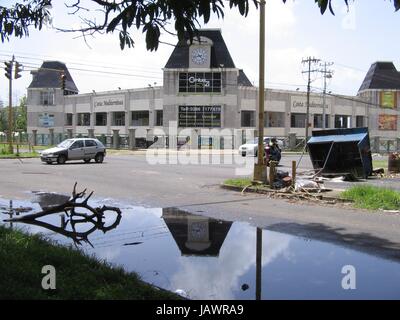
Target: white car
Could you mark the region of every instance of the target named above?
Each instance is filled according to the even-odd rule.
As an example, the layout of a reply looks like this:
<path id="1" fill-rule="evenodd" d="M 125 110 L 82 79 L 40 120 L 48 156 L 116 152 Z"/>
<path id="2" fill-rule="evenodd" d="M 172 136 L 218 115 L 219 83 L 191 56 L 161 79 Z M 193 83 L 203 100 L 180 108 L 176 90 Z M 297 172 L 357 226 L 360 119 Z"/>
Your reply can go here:
<path id="1" fill-rule="evenodd" d="M 69 139 L 65 140 L 59 144 L 55 147 L 41 151 L 41 160 L 48 164 L 52 164 L 52 162 L 56 162 L 59 164 L 63 164 L 67 161 L 72 160 L 84 160 L 85 163 L 89 163 L 93 158 L 96 163 L 102 163 L 106 154 L 106 149 L 102 143 L 99 140 L 90 138 L 77 138 L 73 139 Z"/>
<path id="2" fill-rule="evenodd" d="M 239 147 L 239 155 L 244 156 L 242 157 L 249 156 L 253 156 L 255 157 L 259 154 L 257 153 L 258 147 L 258 137 L 248 141 L 244 144 Z M 264 140 L 264 145 L 268 145 L 272 137 L 264 137 L 263 142 Z M 278 146 L 282 149 L 283 145 L 283 141 L 277 139 Z"/>

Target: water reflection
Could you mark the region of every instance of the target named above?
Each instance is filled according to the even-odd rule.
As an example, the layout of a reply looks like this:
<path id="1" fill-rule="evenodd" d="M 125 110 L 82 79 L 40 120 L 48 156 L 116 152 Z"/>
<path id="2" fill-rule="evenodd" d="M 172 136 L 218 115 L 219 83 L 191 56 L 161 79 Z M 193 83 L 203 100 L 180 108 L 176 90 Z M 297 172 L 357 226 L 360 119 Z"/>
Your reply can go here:
<path id="1" fill-rule="evenodd" d="M 178 210 L 174 208 L 165 208 L 163 211 L 162 217 L 166 224 L 180 251 L 183 256 L 188 256 L 192 255 L 197 256 L 203 256 L 218 257 L 222 246 L 233 222 L 218 220 L 203 216 L 190 214 L 184 211 Z"/>
<path id="2" fill-rule="evenodd" d="M 84 251 L 117 265 L 121 265 L 128 271 L 138 272 L 143 280 L 172 291 L 184 292 L 191 299 L 385 299 L 400 299 L 400 263 L 388 260 L 362 252 L 348 242 L 341 246 L 339 242 L 319 241 L 312 238 L 312 232 L 299 234 L 307 235 L 307 239 L 292 234 L 255 228 L 246 223 L 224 221 L 188 213 L 177 209 L 145 208 L 122 203 L 117 203 L 122 212 L 119 225 L 105 234 L 99 228 L 91 234 L 90 240 L 93 247 L 84 243 L 81 247 Z M 343 276 L 341 272 L 343 265 L 353 265 L 357 271 L 357 290 L 343 290 L 341 286 Z M 40 225 L 28 225 L 29 231 L 34 233 L 51 230 L 50 238 L 69 245 L 74 240 L 62 233 L 54 233 L 55 229 L 45 229 Z M 42 217 L 40 221 L 61 227 L 59 213 Z M 14 201 L 13 208 L 32 206 L 34 212 L 42 210 L 40 203 L 22 202 Z M 105 199 L 90 199 L 91 206 L 95 207 L 107 203 Z M 112 225 L 116 216 L 107 215 L 103 222 L 108 225 Z M 0 207 L 7 207 L 9 200 L 0 200 Z M 78 231 L 83 232 L 82 226 L 76 226 Z M 115 201 L 111 199 L 109 204 L 116 205 Z"/>
<path id="3" fill-rule="evenodd" d="M 63 195 L 50 193 L 36 193 L 36 199 L 32 203 L 39 203 L 42 211 L 31 213 L 14 218 L 14 210 L 12 206 L 12 202 L 10 199 L 10 219 L 3 220 L 10 223 L 11 228 L 14 223 L 21 223 L 35 226 L 43 228 L 72 239 L 75 245 L 79 245 L 86 243 L 93 247 L 88 237 L 94 232 L 99 230 L 105 233 L 117 227 L 120 223 L 122 216 L 119 208 L 107 206 L 93 207 L 87 202 L 93 193 L 90 193 L 85 199 L 86 189 L 81 192 L 76 192 L 76 183 L 71 197 Z M 105 217 L 111 212 L 115 217 L 114 221 L 110 224 L 105 223 Z M 42 219 L 48 216 L 53 216 L 48 221 Z M 53 218 L 58 215 L 59 220 Z"/>

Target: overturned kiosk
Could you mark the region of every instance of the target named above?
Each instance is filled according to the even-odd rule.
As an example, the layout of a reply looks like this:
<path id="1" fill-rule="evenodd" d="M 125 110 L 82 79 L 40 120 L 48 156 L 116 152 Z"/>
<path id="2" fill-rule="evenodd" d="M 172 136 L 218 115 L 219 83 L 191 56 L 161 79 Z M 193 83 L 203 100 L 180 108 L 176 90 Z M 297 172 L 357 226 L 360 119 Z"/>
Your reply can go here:
<path id="1" fill-rule="evenodd" d="M 352 175 L 357 178 L 367 178 L 372 174 L 373 168 L 368 128 L 349 128 L 347 129 L 333 129 L 313 131 L 312 136 L 307 143 L 309 153 L 314 169 L 318 175 L 327 176 Z"/>

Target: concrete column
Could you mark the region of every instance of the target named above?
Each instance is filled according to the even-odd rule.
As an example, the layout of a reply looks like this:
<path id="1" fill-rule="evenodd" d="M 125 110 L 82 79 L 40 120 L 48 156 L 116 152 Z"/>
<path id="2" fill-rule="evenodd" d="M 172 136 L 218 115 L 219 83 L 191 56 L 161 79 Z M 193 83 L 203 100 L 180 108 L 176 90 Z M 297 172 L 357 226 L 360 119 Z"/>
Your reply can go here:
<path id="1" fill-rule="evenodd" d="M 379 153 L 380 149 L 380 138 L 378 137 L 374 137 L 373 150 L 374 152 Z"/>
<path id="2" fill-rule="evenodd" d="M 240 129 L 235 129 L 234 132 L 235 132 L 234 139 L 234 148 L 237 149 L 242 145 L 242 143 L 243 131 Z"/>
<path id="3" fill-rule="evenodd" d="M 129 131 L 129 149 L 131 149 L 131 150 L 135 148 L 136 147 L 136 143 L 135 139 L 136 139 L 135 133 L 136 129 L 131 129 L 127 130 Z"/>
<path id="4" fill-rule="evenodd" d="M 88 134 L 89 138 L 94 138 L 95 137 L 94 134 L 94 129 L 88 129 Z"/>
<path id="5" fill-rule="evenodd" d="M 296 137 L 296 133 L 289 133 L 289 149 L 293 150 L 294 148 L 295 150 L 297 138 Z"/>
<path id="6" fill-rule="evenodd" d="M 115 129 L 111 130 L 113 131 L 113 148 L 115 149 L 119 149 L 119 129 Z"/>
<path id="7" fill-rule="evenodd" d="M 193 149 L 197 150 L 199 147 L 198 141 L 199 137 L 198 129 L 194 129 L 192 130 L 191 131 L 191 149 Z"/>
<path id="8" fill-rule="evenodd" d="M 54 133 L 54 129 L 52 128 L 49 129 L 50 141 L 50 145 L 54 145 L 55 144 Z"/>
<path id="9" fill-rule="evenodd" d="M 67 129 L 68 138 L 71 139 L 73 138 L 73 129 Z"/>
<path id="10" fill-rule="evenodd" d="M 33 138 L 33 145 L 36 146 L 37 144 L 37 130 L 32 130 Z"/>

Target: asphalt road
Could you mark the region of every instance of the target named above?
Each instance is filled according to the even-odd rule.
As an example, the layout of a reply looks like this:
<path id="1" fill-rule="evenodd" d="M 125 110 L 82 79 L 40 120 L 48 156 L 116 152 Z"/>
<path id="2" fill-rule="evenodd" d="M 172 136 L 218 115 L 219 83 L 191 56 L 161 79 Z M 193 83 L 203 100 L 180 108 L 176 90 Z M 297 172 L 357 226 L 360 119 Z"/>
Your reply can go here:
<path id="1" fill-rule="evenodd" d="M 44 191 L 70 194 L 74 183 L 78 182 L 78 188 L 87 188 L 95 192 L 94 196 L 100 198 L 115 199 L 133 204 L 149 207 L 177 207 L 191 212 L 229 220 L 238 220 L 247 221 L 255 225 L 273 230 L 335 242 L 357 249 L 400 260 L 400 215 L 395 213 L 371 212 L 328 206 L 322 206 L 269 198 L 262 195 L 246 195 L 221 189 L 218 185 L 224 180 L 245 172 L 246 165 L 242 163 L 243 159 L 237 156 L 225 158 L 225 164 L 216 164 L 218 159 L 205 155 L 191 159 L 183 157 L 179 159 L 172 157 L 167 164 L 161 164 L 165 159 L 158 157 L 149 158 L 144 155 L 109 156 L 103 164 L 76 162 L 63 165 L 49 165 L 41 163 L 39 159 L 11 160 L 0 160 L 0 199 L 27 199 L 31 197 L 30 191 Z M 292 160 L 299 160 L 299 155 L 285 156 L 282 162 L 282 169 L 290 165 Z M 300 162 L 299 171 L 311 169 L 310 159 L 305 158 Z M 252 168 L 251 162 L 247 167 Z"/>

